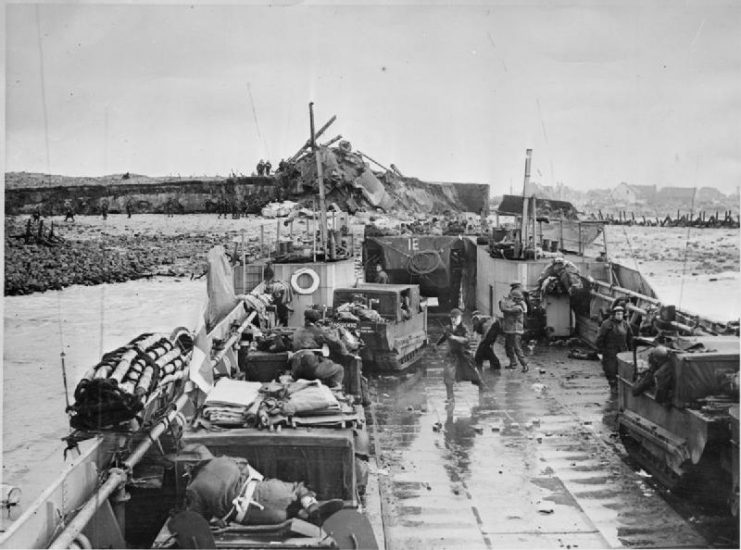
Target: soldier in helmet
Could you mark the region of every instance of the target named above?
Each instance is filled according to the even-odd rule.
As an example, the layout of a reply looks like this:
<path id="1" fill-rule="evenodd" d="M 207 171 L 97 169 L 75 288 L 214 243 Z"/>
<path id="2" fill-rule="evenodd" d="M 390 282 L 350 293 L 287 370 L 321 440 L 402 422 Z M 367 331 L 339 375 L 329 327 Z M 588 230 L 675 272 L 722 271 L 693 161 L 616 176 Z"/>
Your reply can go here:
<path id="1" fill-rule="evenodd" d="M 633 335 L 632 330 L 628 322 L 624 319 L 625 309 L 622 305 L 614 305 L 611 317 L 604 321 L 600 327 L 596 343 L 599 352 L 602 353 L 602 364 L 605 375 L 611 387 L 615 389 L 617 381 L 617 354 L 624 351 L 632 349 L 633 341 Z"/>
<path id="2" fill-rule="evenodd" d="M 657 346 L 649 352 L 648 361 L 649 368 L 641 376 L 632 389 L 632 394 L 637 397 L 646 390 L 656 386 L 657 373 L 669 362 L 670 357 L 668 348 L 664 346 Z"/>
<path id="3" fill-rule="evenodd" d="M 305 325 L 294 332 L 292 343 L 294 353 L 290 360 L 292 374 L 296 379 L 301 378 L 309 380 L 317 379 L 331 388 L 341 388 L 344 376 L 344 369 L 342 365 L 335 362 L 331 359 L 340 360 L 344 357 L 350 355 L 343 342 L 324 328 L 317 325 L 321 318 L 321 313 L 314 309 L 306 309 L 304 313 Z M 328 345 L 330 352 L 330 357 L 320 357 L 316 354 L 323 345 Z"/>
<path id="4" fill-rule="evenodd" d="M 511 369 L 516 368 L 518 359 L 522 367 L 522 372 L 527 372 L 529 368 L 528 364 L 521 346 L 521 340 L 524 333 L 524 317 L 527 312 L 527 308 L 522 290 L 514 285 L 509 294 L 499 303 L 499 307 L 503 315 L 503 321 L 502 326 L 505 337 L 505 348 L 509 361 L 509 365 L 504 368 Z"/>
<path id="5" fill-rule="evenodd" d="M 447 341 L 448 345 L 447 359 L 443 372 L 443 379 L 446 389 L 446 395 L 448 403 L 454 402 L 454 383 L 463 380 L 470 381 L 482 389 L 483 385 L 480 371 L 475 367 L 468 351 L 469 339 L 468 332 L 462 321 L 462 313 L 460 309 L 454 307 L 450 312 L 450 325 L 445 326 L 445 331 L 437 342 L 436 347 Z"/>
<path id="6" fill-rule="evenodd" d="M 246 460 L 227 456 L 208 458 L 198 464 L 192 473 L 192 479 L 186 489 L 186 509 L 208 520 L 214 519 L 221 524 L 233 522 L 245 525 L 252 525 L 280 523 L 291 517 L 304 518 L 320 526 L 328 517 L 342 509 L 343 500 L 317 501 L 317 494 L 306 487 L 303 482 L 287 482 L 277 479 L 268 479 L 248 464 Z M 179 526 L 181 531 L 191 532 L 197 516 L 191 516 Z M 180 547 L 199 548 L 216 548 L 205 544 Z"/>

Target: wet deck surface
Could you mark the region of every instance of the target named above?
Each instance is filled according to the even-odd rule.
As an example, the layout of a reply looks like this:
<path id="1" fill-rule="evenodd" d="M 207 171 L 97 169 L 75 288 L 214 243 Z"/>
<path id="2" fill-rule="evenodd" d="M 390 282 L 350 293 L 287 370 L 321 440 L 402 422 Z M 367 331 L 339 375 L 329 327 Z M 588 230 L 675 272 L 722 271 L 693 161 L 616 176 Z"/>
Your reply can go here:
<path id="1" fill-rule="evenodd" d="M 528 374 L 515 370 L 491 371 L 485 367 L 486 390 L 481 391 L 467 381 L 456 384 L 454 405 L 446 405 L 442 377 L 443 347 L 438 351 L 429 348 L 414 374 L 403 378 L 383 377 L 374 380 L 377 396 L 374 412 L 379 485 L 387 548 L 508 548 L 709 547 L 708 539 L 671 507 L 652 483 L 631 466 L 613 430 L 615 401 L 596 361 L 567 360 L 565 350 L 552 348 L 536 349 Z M 507 364 L 500 344 L 494 347 L 502 363 Z"/>

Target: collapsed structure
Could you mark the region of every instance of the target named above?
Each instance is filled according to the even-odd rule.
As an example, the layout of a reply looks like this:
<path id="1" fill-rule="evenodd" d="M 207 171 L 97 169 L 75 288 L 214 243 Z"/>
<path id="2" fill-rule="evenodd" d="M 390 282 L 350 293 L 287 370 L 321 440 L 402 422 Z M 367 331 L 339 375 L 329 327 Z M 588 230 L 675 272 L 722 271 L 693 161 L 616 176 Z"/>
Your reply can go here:
<path id="1" fill-rule="evenodd" d="M 5 195 L 5 207 L 7 215 L 30 214 L 38 209 L 43 215 L 60 215 L 69 210 L 77 214 L 96 215 L 105 210 L 111 214 L 127 212 L 140 213 L 215 213 L 236 215 L 257 214 L 269 203 L 289 199 L 308 205 L 317 195 L 317 164 L 315 155 L 302 146 L 297 154 L 279 163 L 277 172 L 271 176 L 260 175 L 161 181 L 157 179 L 133 183 L 128 179 L 113 184 L 107 176 L 105 185 L 86 184 L 78 185 L 75 178 L 66 178 L 70 183 L 45 187 L 26 185 L 14 178 Z M 416 178 L 403 176 L 393 165 L 388 168 L 353 148 L 348 140 L 332 141 L 318 146 L 327 204 L 335 203 L 339 209 L 353 213 L 360 210 L 390 212 L 397 211 L 439 214 L 463 211 L 488 214 L 489 184 L 425 182 Z"/>
<path id="2" fill-rule="evenodd" d="M 370 210 L 420 212 L 436 214 L 448 211 L 467 211 L 488 213 L 489 184 L 431 183 L 402 175 L 396 167 L 387 168 L 362 152 L 353 149 L 350 141 L 340 140 L 336 146 L 329 143 L 318 148 L 326 199 L 329 204 L 334 203 L 341 209 L 353 213 L 360 210 Z M 302 150 L 287 161 L 281 161 L 276 176 L 283 197 L 299 200 L 317 196 L 318 166 L 315 156 Z M 382 170 L 372 170 L 371 164 Z"/>

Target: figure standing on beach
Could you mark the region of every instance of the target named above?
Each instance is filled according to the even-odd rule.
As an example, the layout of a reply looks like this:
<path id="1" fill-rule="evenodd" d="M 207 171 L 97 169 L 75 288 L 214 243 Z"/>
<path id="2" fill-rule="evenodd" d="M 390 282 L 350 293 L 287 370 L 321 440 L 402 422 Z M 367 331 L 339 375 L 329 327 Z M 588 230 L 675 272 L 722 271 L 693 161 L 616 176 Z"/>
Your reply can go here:
<path id="1" fill-rule="evenodd" d="M 612 389 L 616 387 L 617 379 L 617 354 L 632 349 L 633 332 L 630 326 L 624 319 L 625 308 L 621 305 L 615 305 L 612 310 L 612 317 L 604 321 L 600 327 L 596 343 L 599 352 L 602 353 L 602 364 L 605 375 Z"/>
<path id="2" fill-rule="evenodd" d="M 103 220 L 107 220 L 108 214 L 108 210 L 109 206 L 108 201 L 104 199 L 101 203 L 101 210 L 102 218 Z"/>
<path id="3" fill-rule="evenodd" d="M 499 307 L 503 314 L 503 331 L 505 335 L 505 348 L 509 361 L 509 365 L 504 368 L 511 369 L 516 368 L 518 359 L 522 367 L 522 372 L 527 372 L 529 367 L 521 346 L 521 339 L 524 332 L 524 317 L 527 310 L 522 291 L 517 287 L 513 287 L 509 295 L 499 302 Z"/>

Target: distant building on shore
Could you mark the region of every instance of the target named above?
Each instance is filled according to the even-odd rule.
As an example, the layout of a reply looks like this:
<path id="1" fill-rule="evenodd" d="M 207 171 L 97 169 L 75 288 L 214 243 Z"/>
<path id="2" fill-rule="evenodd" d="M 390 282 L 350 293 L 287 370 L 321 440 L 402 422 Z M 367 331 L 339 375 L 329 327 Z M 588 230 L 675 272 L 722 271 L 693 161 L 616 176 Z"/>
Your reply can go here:
<path id="1" fill-rule="evenodd" d="M 610 196 L 615 203 L 625 205 L 648 205 L 653 203 L 657 193 L 656 185 L 631 185 L 624 182 L 622 182 L 611 191 Z"/>
<path id="2" fill-rule="evenodd" d="M 656 196 L 656 204 L 665 207 L 669 207 L 690 208 L 698 203 L 696 192 L 698 191 L 694 188 L 688 187 L 663 187 L 658 192 Z"/>
<path id="3" fill-rule="evenodd" d="M 695 199 L 699 204 L 716 205 L 725 205 L 729 198 L 729 197 L 713 187 L 701 187 L 697 192 Z"/>

